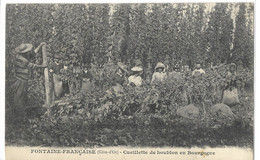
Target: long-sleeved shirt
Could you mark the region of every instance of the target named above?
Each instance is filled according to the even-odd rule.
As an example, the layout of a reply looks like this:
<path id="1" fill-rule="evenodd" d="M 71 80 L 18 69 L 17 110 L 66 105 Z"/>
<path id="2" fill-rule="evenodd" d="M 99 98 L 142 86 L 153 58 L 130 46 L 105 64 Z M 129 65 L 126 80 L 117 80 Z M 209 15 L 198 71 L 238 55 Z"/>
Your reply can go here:
<path id="1" fill-rule="evenodd" d="M 157 82 L 161 82 L 165 80 L 166 80 L 167 76 L 168 75 L 164 72 L 155 72 L 154 74 L 153 72 L 151 83 Z"/>
<path id="2" fill-rule="evenodd" d="M 27 81 L 29 78 L 29 67 L 34 68 L 35 66 L 35 64 L 29 62 L 26 58 L 19 54 L 18 54 L 15 59 L 14 61 L 14 65 L 15 75 L 18 79 L 20 79 L 24 81 Z"/>
<path id="3" fill-rule="evenodd" d="M 139 76 L 133 75 L 129 77 L 128 80 L 129 84 L 133 83 L 134 84 L 136 85 L 134 86 L 141 86 L 142 84 L 142 78 Z"/>

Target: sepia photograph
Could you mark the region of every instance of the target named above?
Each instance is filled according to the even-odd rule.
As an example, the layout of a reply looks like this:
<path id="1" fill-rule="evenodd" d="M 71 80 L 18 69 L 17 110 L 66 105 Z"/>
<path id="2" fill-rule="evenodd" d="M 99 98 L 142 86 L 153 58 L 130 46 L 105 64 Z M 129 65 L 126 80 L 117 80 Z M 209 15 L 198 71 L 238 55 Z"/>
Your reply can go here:
<path id="1" fill-rule="evenodd" d="M 198 147 L 223 148 L 227 147 L 248 148 L 253 158 L 254 140 L 254 2 L 228 3 L 81 3 L 60 3 L 54 4 L 18 3 L 6 4 L 5 29 L 5 147 L 65 148 L 78 147 L 87 149 L 83 150 L 67 151 L 83 154 L 95 154 L 93 148 L 116 147 L 127 147 L 131 149 L 139 148 L 135 151 L 124 150 L 121 154 L 146 154 L 141 148 L 173 148 L 177 147 L 184 148 Z M 185 154 L 207 156 L 212 155 L 216 152 L 194 151 L 187 149 Z M 181 154 L 173 151 L 156 151 L 156 154 Z M 28 154 L 37 154 L 44 151 L 31 149 Z M 122 152 L 115 150 L 113 154 Z"/>

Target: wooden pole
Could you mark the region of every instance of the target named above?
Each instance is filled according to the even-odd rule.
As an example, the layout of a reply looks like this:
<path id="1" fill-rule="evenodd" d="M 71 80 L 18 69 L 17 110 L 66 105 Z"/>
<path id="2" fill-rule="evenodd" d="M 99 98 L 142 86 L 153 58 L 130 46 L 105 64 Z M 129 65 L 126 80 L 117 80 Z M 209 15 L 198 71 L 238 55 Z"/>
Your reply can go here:
<path id="1" fill-rule="evenodd" d="M 51 103 L 50 92 L 50 88 L 49 79 L 48 68 L 46 68 L 48 67 L 44 68 L 44 73 L 45 89 L 46 101 L 45 103 L 46 107 L 50 107 Z M 47 60 L 46 45 L 43 45 L 42 48 L 43 64 L 47 64 L 48 63 Z"/>

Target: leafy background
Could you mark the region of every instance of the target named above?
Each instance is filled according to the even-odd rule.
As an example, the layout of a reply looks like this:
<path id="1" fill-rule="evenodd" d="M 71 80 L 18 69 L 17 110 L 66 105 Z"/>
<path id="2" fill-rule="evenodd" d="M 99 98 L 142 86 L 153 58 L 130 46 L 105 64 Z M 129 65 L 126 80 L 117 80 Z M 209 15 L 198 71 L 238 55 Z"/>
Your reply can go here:
<path id="1" fill-rule="evenodd" d="M 30 110 L 29 116 L 20 123 L 14 124 L 7 121 L 6 138 L 8 144 L 21 145 L 68 146 L 103 146 L 120 145 L 143 146 L 177 146 L 208 145 L 212 146 L 223 145 L 253 146 L 253 88 L 254 40 L 253 21 L 254 7 L 253 3 L 218 3 L 214 4 L 197 3 L 175 4 L 35 4 L 7 4 L 6 11 L 6 109 L 13 107 L 9 92 L 13 73 L 14 48 L 21 43 L 32 43 L 35 47 L 43 41 L 47 43 L 47 50 L 50 60 L 53 54 L 61 54 L 63 62 L 69 64 L 69 73 L 63 73 L 63 78 L 69 81 L 71 95 L 62 99 L 51 109 L 50 114 L 34 112 L 35 108 L 42 108 L 45 98 L 43 77 L 41 69 L 31 71 L 29 85 Z M 213 105 L 221 102 L 221 92 L 228 82 L 227 71 L 229 62 L 236 62 L 238 69 L 238 84 L 240 104 L 232 107 L 235 117 L 231 118 L 216 117 L 210 114 L 210 109 Z M 130 67 L 140 64 L 144 67 L 143 77 L 146 81 L 142 88 L 137 89 L 126 86 L 122 97 L 118 97 L 112 92 L 106 92 L 110 87 L 110 75 L 115 70 L 117 61 L 125 63 Z M 194 78 L 187 74 L 184 79 L 175 80 L 171 79 L 161 86 L 150 87 L 149 82 L 155 66 L 158 61 L 162 61 L 169 66 L 170 73 L 176 64 L 189 65 L 192 70 L 195 62 L 200 61 L 208 74 L 202 77 Z M 82 98 L 78 92 L 80 87 L 79 71 L 83 63 L 89 65 L 95 78 L 93 84 L 95 88 L 90 96 Z M 200 111 L 200 118 L 189 120 L 176 115 L 176 110 L 188 104 L 193 103 Z M 41 52 L 31 59 L 33 63 L 42 64 Z M 184 101 L 182 95 L 185 90 L 190 102 Z"/>

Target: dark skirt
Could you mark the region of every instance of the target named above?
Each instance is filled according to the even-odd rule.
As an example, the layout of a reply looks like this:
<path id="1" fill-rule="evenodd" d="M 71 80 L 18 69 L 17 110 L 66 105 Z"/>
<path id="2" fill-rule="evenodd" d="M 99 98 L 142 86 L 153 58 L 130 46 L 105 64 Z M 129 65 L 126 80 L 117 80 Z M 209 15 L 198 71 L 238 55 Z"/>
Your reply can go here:
<path id="1" fill-rule="evenodd" d="M 27 94 L 28 82 L 23 80 L 21 80 L 17 78 L 15 78 L 11 86 L 11 87 L 13 94 L 13 105 L 14 109 L 20 109 L 24 110 L 24 107 L 26 107 L 27 98 Z"/>

